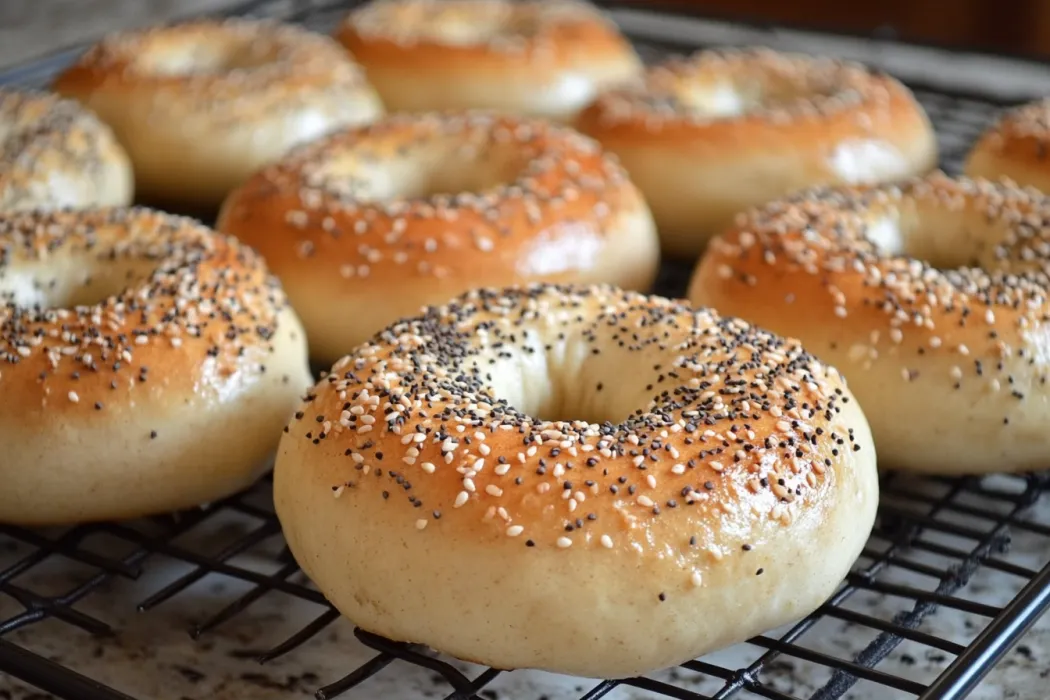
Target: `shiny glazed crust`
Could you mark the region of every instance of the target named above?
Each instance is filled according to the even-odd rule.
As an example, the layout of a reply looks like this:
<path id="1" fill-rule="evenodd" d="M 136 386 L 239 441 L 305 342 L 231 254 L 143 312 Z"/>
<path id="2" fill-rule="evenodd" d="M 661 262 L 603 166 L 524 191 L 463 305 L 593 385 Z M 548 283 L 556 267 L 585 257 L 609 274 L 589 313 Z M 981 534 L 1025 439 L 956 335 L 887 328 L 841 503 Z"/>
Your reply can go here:
<path id="1" fill-rule="evenodd" d="M 607 91 L 579 116 L 577 127 L 617 155 L 651 205 L 665 251 L 677 256 L 696 257 L 712 235 L 730 225 L 735 214 L 805 187 L 824 184 L 859 184 L 894 180 L 929 171 L 937 162 L 936 142 L 929 120 L 908 89 L 897 81 L 854 64 L 756 49 L 736 51 L 703 51 L 689 58 L 677 58 L 650 70 L 641 84 Z"/>
<path id="2" fill-rule="evenodd" d="M 478 114 L 393 115 L 370 126 L 344 131 L 303 147 L 251 179 L 226 200 L 217 226 L 260 251 L 283 283 L 307 330 L 312 358 L 330 364 L 397 319 L 475 287 L 526 283 L 535 281 L 605 283 L 643 291 L 651 285 L 658 267 L 658 242 L 646 203 L 618 166 L 604 155 L 596 143 L 567 129 L 534 120 Z"/>
<path id="3" fill-rule="evenodd" d="M 643 68 L 638 56 L 616 27 L 589 4 L 567 0 L 378 0 L 350 13 L 336 32 L 336 37 L 364 67 L 390 111 L 424 111 L 454 109 L 488 109 L 564 120 L 570 118 L 605 88 L 636 76 Z"/>
<path id="4" fill-rule="evenodd" d="M 280 444 L 275 473 L 276 508 L 294 556 L 329 599 L 358 626 L 393 639 L 423 643 L 452 655 L 499 668 L 537 668 L 585 676 L 621 678 L 675 664 L 806 615 L 833 592 L 860 551 L 872 525 L 878 496 L 874 452 L 865 418 L 836 373 L 808 356 L 798 345 L 710 311 L 606 287 L 534 287 L 478 290 L 391 327 L 343 360 L 306 397 Z"/>
<path id="5" fill-rule="evenodd" d="M 1042 100 L 1010 110 L 997 122 L 984 132 L 968 155 L 965 171 L 969 177 L 992 179 L 1006 178 L 1019 185 L 1034 187 L 1044 192 L 1050 192 L 1050 161 L 1047 156 L 1050 145 L 1050 100 Z"/>
<path id="6" fill-rule="evenodd" d="M 197 506 L 250 486 L 266 466 L 284 423 L 309 382 L 304 335 L 276 280 L 269 276 L 259 257 L 250 250 L 187 219 L 145 210 L 108 209 L 55 214 L 25 213 L 0 218 L 0 416 L 0 521 L 35 525 L 126 518 Z"/>
<path id="7" fill-rule="evenodd" d="M 220 21 L 195 21 L 111 36 L 94 47 L 55 80 L 54 89 L 87 105 L 111 126 L 133 161 L 139 193 L 152 201 L 214 207 L 232 187 L 294 146 L 317 137 L 337 127 L 370 121 L 382 113 L 380 102 L 358 67 L 333 40 L 296 27 L 261 21 L 239 19 Z"/>
<path id="8" fill-rule="evenodd" d="M 75 103 L 42 93 L 0 89 L 0 211 L 20 211 L 34 209 L 84 208 L 129 205 L 133 194 L 133 176 L 128 158 L 111 131 L 92 114 Z"/>
<path id="9" fill-rule="evenodd" d="M 973 473 L 1043 469 L 1050 449 L 1047 405 L 1050 347 L 1047 329 L 1050 247 L 1050 200 L 1032 190 L 935 174 L 897 186 L 817 190 L 760 208 L 739 219 L 731 231 L 715 240 L 694 274 L 689 296 L 695 304 L 709 304 L 773 330 L 800 338 L 811 352 L 840 368 L 870 421 L 883 466 L 927 472 Z"/>

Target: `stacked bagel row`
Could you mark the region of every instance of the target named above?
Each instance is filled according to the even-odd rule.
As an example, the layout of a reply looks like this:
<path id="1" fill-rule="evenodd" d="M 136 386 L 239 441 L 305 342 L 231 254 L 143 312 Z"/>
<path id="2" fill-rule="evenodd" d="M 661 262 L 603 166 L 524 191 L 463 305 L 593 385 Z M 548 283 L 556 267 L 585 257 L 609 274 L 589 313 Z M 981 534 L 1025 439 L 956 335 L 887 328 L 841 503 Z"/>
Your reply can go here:
<path id="1" fill-rule="evenodd" d="M 193 21 L 106 37 L 54 80 L 53 94 L 0 91 L 0 394 L 0 521 L 36 526 L 138 517 L 208 504 L 248 487 L 267 471 L 275 450 L 274 499 L 289 546 L 306 573 L 346 616 L 370 631 L 500 668 L 534 668 L 613 679 L 670 666 L 805 616 L 832 594 L 860 552 L 875 519 L 880 468 L 956 474 L 1034 470 L 1047 466 L 1050 276 L 1050 108 L 1043 101 L 1010 112 L 974 145 L 964 178 L 940 173 L 934 128 L 911 92 L 896 79 L 857 64 L 755 48 L 708 50 L 646 68 L 614 24 L 590 5 L 570 0 L 376 0 L 349 14 L 330 38 L 291 25 L 251 20 Z M 696 263 L 686 300 L 651 297 L 662 259 Z M 214 229 L 170 211 L 217 217 Z"/>

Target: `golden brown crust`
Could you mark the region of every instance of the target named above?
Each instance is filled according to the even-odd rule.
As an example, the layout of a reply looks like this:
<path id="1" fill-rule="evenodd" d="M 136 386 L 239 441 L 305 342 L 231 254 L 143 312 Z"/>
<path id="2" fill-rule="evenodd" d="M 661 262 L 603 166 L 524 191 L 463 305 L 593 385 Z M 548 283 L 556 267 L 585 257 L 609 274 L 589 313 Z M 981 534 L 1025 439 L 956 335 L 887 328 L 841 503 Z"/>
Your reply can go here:
<path id="1" fill-rule="evenodd" d="M 121 517 L 195 505 L 246 486 L 265 463 L 267 438 L 257 433 L 281 425 L 306 377 L 304 338 L 279 286 L 254 252 L 191 221 L 147 210 L 102 209 L 79 212 L 15 214 L 0 220 L 0 387 L 0 443 L 4 450 L 5 496 L 0 497 L 0 520 L 38 523 Z M 236 420 L 243 430 L 207 457 L 195 453 L 210 431 Z M 188 446 L 185 427 L 210 420 Z M 95 484 L 97 491 L 75 497 L 76 484 Z M 177 471 L 153 482 L 149 475 L 167 469 Z M 60 474 L 74 477 L 71 483 L 57 483 Z"/>
<path id="2" fill-rule="evenodd" d="M 778 332 L 800 337 L 815 354 L 841 368 L 869 417 L 885 465 L 930 472 L 967 473 L 1041 468 L 1046 454 L 1044 397 L 1047 308 L 1050 201 L 1032 191 L 936 174 L 895 186 L 814 190 L 756 210 L 741 218 L 731 231 L 716 239 L 695 272 L 689 295 L 694 303 L 711 304 Z"/>
<path id="3" fill-rule="evenodd" d="M 50 209 L 127 205 L 131 203 L 133 185 L 130 163 L 111 131 L 94 116 L 73 102 L 42 93 L 0 89 L 0 210 L 11 211 L 41 208 Z"/>
<path id="4" fill-rule="evenodd" d="M 1006 178 L 1019 185 L 1036 187 L 1044 192 L 1050 192 L 1050 161 L 1047 156 L 1050 151 L 1050 100 L 1040 100 L 1008 111 L 994 124 L 988 128 L 974 145 L 967 158 L 966 171 L 967 176 L 991 179 Z"/>
<path id="5" fill-rule="evenodd" d="M 260 251 L 283 282 L 310 335 L 312 354 L 330 363 L 397 318 L 477 286 L 549 281 L 607 282 L 634 289 L 646 289 L 655 277 L 658 256 L 654 229 L 644 201 L 619 168 L 591 141 L 569 130 L 536 121 L 479 114 L 393 116 L 370 126 L 340 132 L 304 147 L 254 177 L 228 197 L 217 226 Z M 341 319 L 332 319 L 332 306 L 354 310 Z"/>
<path id="6" fill-rule="evenodd" d="M 340 362 L 308 395 L 279 447 L 275 486 L 277 509 L 293 552 L 331 601 L 364 628 L 504 668 L 531 667 L 618 678 L 682 661 L 802 614 L 830 593 L 857 554 L 873 521 L 877 487 L 866 422 L 834 370 L 821 366 L 798 345 L 710 311 L 605 287 L 536 287 L 479 290 L 393 326 Z M 402 598 L 406 584 L 428 580 L 437 557 L 475 581 L 464 599 L 457 574 L 441 574 L 412 597 L 433 614 L 420 617 Z M 809 586 L 799 584 L 794 558 L 819 547 L 824 558 L 807 559 Z M 754 608 L 735 616 L 720 607 L 727 597 L 742 596 Z M 385 563 L 367 571 L 365 554 L 386 549 Z M 638 625 L 635 635 L 606 636 L 626 624 Z M 538 604 L 551 614 L 541 620 L 531 613 Z M 577 644 L 584 629 L 597 646 Z M 438 618 L 462 619 L 460 625 L 441 626 Z"/>
<path id="7" fill-rule="evenodd" d="M 818 184 L 858 184 L 896 179 L 928 170 L 936 165 L 936 145 L 929 120 L 908 89 L 895 80 L 852 63 L 756 50 L 704 51 L 688 58 L 677 58 L 651 69 L 641 84 L 609 90 L 578 116 L 577 127 L 617 154 L 650 202 L 668 250 L 680 255 L 696 255 L 709 237 L 730 224 L 735 213 L 791 192 Z"/>
<path id="8" fill-rule="evenodd" d="M 641 71 L 641 64 L 629 42 L 592 5 L 568 0 L 510 2 L 506 0 L 378 0 L 350 13 L 337 30 L 336 37 L 365 68 L 390 110 L 428 111 L 438 109 L 496 109 L 547 117 L 567 118 L 587 104 L 600 89 L 633 77 Z"/>
<path id="9" fill-rule="evenodd" d="M 222 21 L 193 21 L 113 35 L 93 47 L 55 80 L 54 89 L 91 107 L 112 127 L 132 158 L 141 187 L 148 197 L 167 201 L 217 204 L 228 189 L 293 146 L 316 137 L 335 127 L 372 120 L 382 112 L 380 102 L 358 68 L 333 40 L 294 26 L 255 20 L 234 19 Z"/>

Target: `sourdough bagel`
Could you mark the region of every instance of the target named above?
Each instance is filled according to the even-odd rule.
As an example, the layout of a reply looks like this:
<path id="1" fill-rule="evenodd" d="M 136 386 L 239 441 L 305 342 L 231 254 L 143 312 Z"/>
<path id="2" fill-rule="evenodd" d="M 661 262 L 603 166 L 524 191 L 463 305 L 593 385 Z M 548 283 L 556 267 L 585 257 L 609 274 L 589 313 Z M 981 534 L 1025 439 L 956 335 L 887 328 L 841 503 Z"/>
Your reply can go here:
<path id="1" fill-rule="evenodd" d="M 110 130 L 93 115 L 75 103 L 42 93 L 0 88 L 0 211 L 123 206 L 132 203 L 133 179 L 128 158 Z"/>
<path id="2" fill-rule="evenodd" d="M 981 180 L 953 179 L 939 173 L 899 185 L 815 190 L 760 208 L 740 218 L 731 230 L 714 241 L 694 274 L 689 299 L 802 340 L 810 351 L 841 369 L 869 419 L 883 465 L 924 472 L 972 473 L 1045 469 L 1050 444 L 1046 358 L 1050 352 L 1050 337 L 1046 332 L 1050 260 L 1050 200 L 1032 191 Z"/>
<path id="3" fill-rule="evenodd" d="M 0 437 L 0 521 L 37 525 L 127 518 L 195 506 L 230 494 L 251 484 L 264 469 L 298 397 L 309 382 L 303 330 L 256 253 L 191 221 L 146 210 L 109 209 L 74 212 L 16 214 L 0 217 Z"/>
<path id="4" fill-rule="evenodd" d="M 792 342 L 708 311 L 608 287 L 535 287 L 477 290 L 392 326 L 338 362 L 306 397 L 280 444 L 275 472 L 275 505 L 292 553 L 328 599 L 360 627 L 396 640 L 422 643 L 457 657 L 502 669 L 537 668 L 585 676 L 621 678 L 672 665 L 804 616 L 834 592 L 861 549 L 873 523 L 878 495 L 874 453 L 865 417 L 838 376 Z"/>
<path id="5" fill-rule="evenodd" d="M 675 256 L 696 257 L 711 236 L 730 224 L 735 214 L 793 191 L 820 184 L 855 184 L 893 180 L 925 172 L 937 164 L 936 142 L 929 120 L 908 89 L 892 78 L 851 63 L 757 49 L 701 52 L 689 58 L 676 58 L 651 69 L 640 84 L 609 90 L 580 115 L 577 126 L 618 156 L 651 205 L 665 251 Z"/>
<path id="6" fill-rule="evenodd" d="M 636 76 L 643 66 L 629 42 L 590 4 L 567 0 L 377 0 L 351 12 L 337 30 L 337 39 L 361 62 L 389 110 L 424 111 L 455 109 L 487 109 L 563 120 L 570 118 L 602 89 Z"/>
<path id="7" fill-rule="evenodd" d="M 223 207 L 217 225 L 262 253 L 283 283 L 306 328 L 313 358 L 328 365 L 397 319 L 476 287 L 537 281 L 605 283 L 641 290 L 652 284 L 658 266 L 658 242 L 646 203 L 618 166 L 593 142 L 565 128 L 519 117 L 456 113 L 392 116 L 369 126 L 339 132 L 302 148 L 256 176 L 232 193 Z"/>
<path id="8" fill-rule="evenodd" d="M 1050 100 L 1041 100 L 1010 110 L 986 130 L 974 145 L 967 157 L 965 171 L 968 176 L 975 178 L 995 179 L 1006 178 L 1019 185 L 1035 187 L 1044 192 L 1050 192 L 1050 162 L 1047 155 L 1050 144 Z"/>
<path id="9" fill-rule="evenodd" d="M 228 191 L 265 164 L 278 158 L 293 146 L 315 138 L 335 128 L 369 121 L 381 113 L 381 103 L 357 66 L 333 40 L 297 27 L 256 20 L 232 19 L 221 21 L 193 21 L 112 35 L 95 46 L 56 79 L 53 89 L 88 106 L 111 126 L 131 157 L 140 194 L 151 201 L 204 208 L 217 206 Z"/>

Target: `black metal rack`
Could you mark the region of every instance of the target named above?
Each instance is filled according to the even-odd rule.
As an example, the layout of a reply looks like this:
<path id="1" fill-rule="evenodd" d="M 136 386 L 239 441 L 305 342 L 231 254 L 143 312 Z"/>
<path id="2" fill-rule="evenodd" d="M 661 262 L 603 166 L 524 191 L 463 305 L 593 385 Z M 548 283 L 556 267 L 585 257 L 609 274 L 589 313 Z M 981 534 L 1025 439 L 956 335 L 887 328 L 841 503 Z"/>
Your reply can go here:
<path id="1" fill-rule="evenodd" d="M 582 700 L 615 697 L 624 690 L 680 700 L 746 698 L 833 700 L 867 684 L 882 697 L 956 700 L 966 696 L 1050 605 L 1050 503 L 1036 504 L 1050 488 L 1045 476 L 998 476 L 981 479 L 922 478 L 884 475 L 879 519 L 868 546 L 841 588 L 824 606 L 797 624 L 753 639 L 743 646 L 743 661 L 728 663 L 715 654 L 651 676 L 620 681 L 578 681 L 571 696 Z M 301 628 L 282 638 L 251 640 L 259 661 L 294 660 L 297 647 L 319 638 L 340 617 L 302 575 L 285 551 L 265 480 L 253 490 L 198 511 L 132 523 L 86 525 L 42 533 L 0 524 L 0 671 L 66 700 L 130 700 L 128 696 L 62 664 L 35 646 L 32 631 L 50 623 L 71 626 L 94 636 L 115 633 L 104 620 L 83 610 L 86 597 L 106 595 L 115 580 L 136 580 L 161 560 L 181 564 L 180 575 L 161 584 L 138 584 L 138 607 L 147 615 L 206 580 L 236 581 L 238 590 L 218 610 L 202 611 L 190 632 L 204 645 L 217 628 L 232 629 L 260 599 L 283 596 L 312 609 Z M 320 679 L 306 672 L 289 685 L 267 680 L 265 666 L 245 682 L 269 682 L 298 693 L 308 684 L 318 698 L 371 697 L 365 683 L 393 669 L 426 669 L 432 685 L 421 697 L 482 698 L 519 697 L 502 684 L 511 673 L 473 667 L 358 630 L 353 635 L 374 654 L 341 678 Z M 952 93 L 910 81 L 938 130 L 945 169 L 958 172 L 966 148 L 1003 105 L 989 95 Z M 326 30 L 347 5 L 295 0 L 255 0 L 235 8 L 234 14 L 280 16 Z M 79 51 L 79 47 L 0 75 L 0 84 L 42 85 Z M 689 270 L 687 265 L 667 263 L 658 286 L 663 294 L 682 295 Z M 647 58 L 698 48 L 697 44 L 656 40 L 632 35 Z M 964 617 L 961 629 L 947 634 L 933 623 L 939 609 Z M 32 574 L 57 563 L 64 573 L 40 588 Z M 937 669 L 924 677 L 913 671 L 917 655 Z M 989 574 L 997 576 L 994 591 L 980 581 Z M 845 636 L 861 644 L 838 644 Z M 11 696 L 0 684 L 0 698 Z"/>

